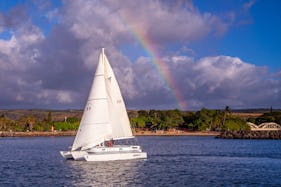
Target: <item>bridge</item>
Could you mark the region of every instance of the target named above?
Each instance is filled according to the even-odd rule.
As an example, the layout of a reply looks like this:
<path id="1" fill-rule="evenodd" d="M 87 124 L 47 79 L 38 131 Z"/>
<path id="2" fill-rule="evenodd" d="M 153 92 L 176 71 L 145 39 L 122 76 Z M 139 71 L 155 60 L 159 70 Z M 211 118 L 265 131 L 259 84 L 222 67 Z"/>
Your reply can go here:
<path id="1" fill-rule="evenodd" d="M 278 123 L 271 122 L 263 123 L 259 125 L 257 125 L 253 123 L 247 122 L 247 123 L 250 127 L 252 131 L 263 131 L 261 130 L 268 131 L 272 131 L 281 130 L 281 125 L 277 124 Z"/>

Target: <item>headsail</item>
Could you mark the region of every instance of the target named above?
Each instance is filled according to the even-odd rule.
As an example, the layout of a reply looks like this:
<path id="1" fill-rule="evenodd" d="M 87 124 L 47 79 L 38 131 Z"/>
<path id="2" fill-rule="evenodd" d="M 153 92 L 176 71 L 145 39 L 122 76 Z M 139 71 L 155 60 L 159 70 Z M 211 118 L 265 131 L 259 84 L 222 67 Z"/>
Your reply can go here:
<path id="1" fill-rule="evenodd" d="M 108 96 L 109 109 L 110 117 L 110 123 L 112 127 L 112 138 L 115 139 L 122 139 L 129 138 L 133 137 L 131 129 L 129 120 L 125 106 L 117 80 L 106 56 L 105 57 L 105 71 L 106 85 Z"/>

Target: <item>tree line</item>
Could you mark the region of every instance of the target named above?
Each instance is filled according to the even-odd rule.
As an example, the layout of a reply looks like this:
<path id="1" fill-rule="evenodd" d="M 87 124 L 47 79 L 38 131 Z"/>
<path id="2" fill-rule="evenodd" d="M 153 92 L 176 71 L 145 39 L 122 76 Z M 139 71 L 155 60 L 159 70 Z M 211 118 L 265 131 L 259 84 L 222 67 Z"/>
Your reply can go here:
<path id="1" fill-rule="evenodd" d="M 33 115 L 25 116 L 21 116 L 19 119 L 15 120 L 9 118 L 5 115 L 4 114 L 0 115 L 0 131 L 20 131 L 18 132 L 27 131 L 51 131 L 52 129 L 57 130 L 63 131 L 76 130 L 78 129 L 79 125 L 81 119 L 77 117 L 69 117 L 65 119 L 62 121 L 53 121 L 52 118 L 52 112 L 48 112 L 48 115 L 42 119 L 34 117 Z"/>
<path id="2" fill-rule="evenodd" d="M 259 125 L 263 123 L 270 122 L 274 122 L 281 125 L 281 112 L 279 111 L 271 111 L 273 110 L 269 111 L 271 112 L 265 113 L 262 115 L 256 118 L 250 118 L 246 121 L 248 121 L 252 123 L 256 123 L 254 124 Z"/>
<path id="3" fill-rule="evenodd" d="M 183 129 L 195 131 L 207 131 L 205 130 L 213 131 L 236 130 L 248 130 L 249 127 L 244 119 L 235 116 L 230 113 L 230 108 L 226 106 L 226 109 L 222 111 L 223 110 L 212 110 L 204 108 L 199 111 L 195 112 L 188 112 L 190 111 L 185 112 L 177 110 L 148 110 L 150 111 L 142 110 L 138 111 L 129 113 L 131 125 L 135 128 L 140 128 L 152 130 L 168 130 L 174 128 L 179 129 Z"/>
<path id="4" fill-rule="evenodd" d="M 195 131 L 203 131 L 210 130 L 208 131 L 244 130 L 248 130 L 251 128 L 247 125 L 247 121 L 258 125 L 265 122 L 275 122 L 281 125 L 281 112 L 269 112 L 255 118 L 244 119 L 232 114 L 230 108 L 228 106 L 223 110 L 214 110 L 203 108 L 199 111 L 191 112 L 193 111 L 167 110 L 150 110 L 128 111 L 130 122 L 133 129 L 152 130 L 150 131 L 162 130 L 177 129 Z M 33 116 L 23 116 L 16 120 L 11 119 L 3 114 L 0 114 L 0 131 L 49 131 L 53 129 L 61 131 L 77 130 L 81 119 L 77 117 L 69 117 L 61 121 L 52 121 L 52 112 L 49 112 L 47 116 L 42 119 L 39 119 Z"/>

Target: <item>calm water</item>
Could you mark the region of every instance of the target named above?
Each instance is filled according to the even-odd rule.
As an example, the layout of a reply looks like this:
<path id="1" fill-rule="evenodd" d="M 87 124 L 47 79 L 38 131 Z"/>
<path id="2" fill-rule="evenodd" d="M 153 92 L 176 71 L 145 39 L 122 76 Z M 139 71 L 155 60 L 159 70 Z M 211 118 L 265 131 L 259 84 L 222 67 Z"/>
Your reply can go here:
<path id="1" fill-rule="evenodd" d="M 145 161 L 125 161 L 94 163 L 89 162 L 65 161 L 59 154 L 59 150 L 66 150 L 72 143 L 74 137 L 49 137 L 27 138 L 0 138 L 0 169 L 1 173 L 0 178 L 0 186 L 281 186 L 281 140 L 223 140 L 212 137 L 205 137 L 187 136 L 185 137 L 138 137 L 138 141 L 148 153 L 148 159 Z"/>

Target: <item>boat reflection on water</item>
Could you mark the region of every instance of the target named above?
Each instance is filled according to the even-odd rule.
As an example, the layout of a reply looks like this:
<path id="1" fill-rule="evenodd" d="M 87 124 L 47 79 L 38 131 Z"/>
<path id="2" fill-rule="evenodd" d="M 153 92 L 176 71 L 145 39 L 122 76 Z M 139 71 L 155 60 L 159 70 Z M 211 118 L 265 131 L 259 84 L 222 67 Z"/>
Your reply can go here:
<path id="1" fill-rule="evenodd" d="M 72 184 L 75 186 L 108 186 L 141 185 L 140 177 L 141 173 L 137 172 L 145 164 L 145 160 L 129 160 L 124 161 L 119 161 L 97 162 L 80 162 L 66 161 L 69 165 L 72 176 L 68 177 L 73 180 Z"/>

